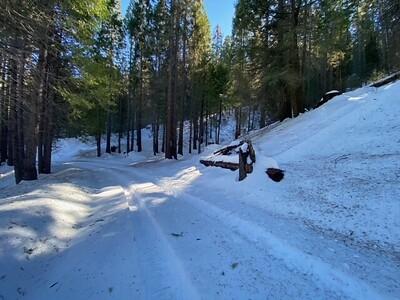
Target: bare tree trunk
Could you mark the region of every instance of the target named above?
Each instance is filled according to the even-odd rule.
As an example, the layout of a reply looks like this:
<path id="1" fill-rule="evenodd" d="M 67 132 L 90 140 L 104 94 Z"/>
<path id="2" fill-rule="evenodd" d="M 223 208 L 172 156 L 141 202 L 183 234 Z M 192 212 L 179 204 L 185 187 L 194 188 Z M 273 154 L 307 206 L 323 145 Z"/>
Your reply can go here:
<path id="1" fill-rule="evenodd" d="M 162 150 L 160 150 L 164 153 L 165 153 L 166 139 L 166 125 L 164 122 L 163 126 L 162 139 Z"/>
<path id="2" fill-rule="evenodd" d="M 291 24 L 291 38 L 290 61 L 290 66 L 292 69 L 293 74 L 300 78 L 301 78 L 301 74 L 299 52 L 298 40 L 297 29 L 299 21 L 299 17 L 301 1 L 298 4 L 296 0 L 291 0 L 291 19 L 292 17 Z M 296 117 L 303 112 L 303 105 L 301 89 L 301 82 L 296 82 L 295 86 L 291 90 L 291 94 L 292 108 L 293 116 Z"/>
<path id="3" fill-rule="evenodd" d="M 260 128 L 261 128 L 265 127 L 266 123 L 266 105 L 265 101 L 266 100 L 262 101 L 260 108 L 260 119 L 259 124 Z"/>
<path id="4" fill-rule="evenodd" d="M 136 127 L 137 141 L 136 139 L 137 146 L 137 150 L 138 152 L 142 152 L 142 139 L 141 135 L 142 125 L 142 113 L 144 98 L 144 90 L 143 65 L 143 55 L 142 50 L 144 49 L 141 49 L 140 60 L 140 91 L 137 108 L 136 121 Z M 141 42 L 142 46 L 143 48 L 143 42 Z"/>
<path id="5" fill-rule="evenodd" d="M 204 91 L 202 92 L 201 105 L 200 115 L 199 126 L 200 126 L 199 130 L 198 147 L 198 153 L 201 153 L 201 145 L 203 144 L 204 140 L 204 104 L 205 98 Z"/>
<path id="6" fill-rule="evenodd" d="M 7 141 L 7 166 L 14 166 L 14 141 L 13 143 L 15 117 L 14 113 L 15 107 L 15 98 L 13 99 L 15 92 L 15 84 L 14 80 L 16 75 L 14 73 L 13 68 L 16 69 L 15 62 L 11 59 L 9 60 L 8 75 L 7 95 L 6 99 L 8 100 L 9 112 L 8 111 L 7 129 L 8 136 Z"/>
<path id="7" fill-rule="evenodd" d="M 107 111 L 107 124 L 106 141 L 106 153 L 111 153 L 111 140 L 112 122 L 112 118 L 110 108 L 108 108 Z"/>
<path id="8" fill-rule="evenodd" d="M 196 115 L 193 120 L 193 150 L 197 150 L 197 145 L 199 138 L 199 125 L 198 120 L 199 122 L 197 115 Z"/>
<path id="9" fill-rule="evenodd" d="M 241 134 L 241 108 L 235 108 L 235 117 L 236 121 L 235 134 L 235 139 L 238 139 Z"/>
<path id="10" fill-rule="evenodd" d="M 208 144 L 209 136 L 209 119 L 208 112 L 206 112 L 205 123 L 205 148 Z"/>
<path id="11" fill-rule="evenodd" d="M 192 152 L 192 141 L 193 133 L 192 135 L 193 131 L 193 122 L 191 118 L 190 121 L 189 136 L 189 154 L 193 153 Z"/>
<path id="12" fill-rule="evenodd" d="M 131 141 L 130 145 L 131 147 L 130 151 L 134 151 L 134 147 L 135 131 L 136 113 L 136 112 L 133 106 L 132 105 L 131 117 L 132 115 L 131 121 L 131 125 L 130 123 L 131 129 Z"/>
<path id="13" fill-rule="evenodd" d="M 220 97 L 219 105 L 219 109 L 218 124 L 217 134 L 216 139 L 216 143 L 219 144 L 220 144 L 220 135 L 222 119 L 222 110 L 223 102 L 222 104 L 223 99 L 224 98 Z"/>
<path id="14" fill-rule="evenodd" d="M 239 181 L 240 181 L 244 180 L 247 176 L 246 168 L 247 158 L 246 154 L 242 152 L 242 150 L 240 147 L 239 152 Z"/>
<path id="15" fill-rule="evenodd" d="M 159 121 L 160 123 L 159 117 L 157 112 L 156 125 L 156 137 L 155 146 L 155 150 L 158 155 L 159 152 L 159 137 L 160 125 Z"/>
<path id="16" fill-rule="evenodd" d="M 8 95 L 7 90 L 8 88 L 6 80 L 7 64 L 7 60 L 5 55 L 3 55 L 1 61 L 0 65 L 1 75 L 1 80 L 2 84 L 0 90 L 0 165 L 7 160 L 7 145 L 8 135 L 7 131 L 8 113 L 9 109 L 8 104 Z"/>
<path id="17" fill-rule="evenodd" d="M 134 135 L 133 131 L 131 132 L 130 133 L 131 128 L 132 116 L 132 77 L 131 79 L 133 66 L 132 67 L 133 53 L 133 42 L 131 39 L 129 42 L 129 62 L 128 91 L 127 107 L 126 128 L 126 151 L 127 155 L 131 150 L 130 141 L 131 141 L 130 136 L 130 134 Z"/>
<path id="18" fill-rule="evenodd" d="M 50 49 L 48 57 L 48 66 L 47 75 L 48 79 L 46 88 L 48 92 L 45 100 L 44 129 L 43 154 L 43 161 L 42 170 L 38 171 L 45 174 L 51 174 L 51 164 L 52 146 L 54 134 L 55 122 L 54 118 L 55 112 L 55 108 L 54 104 L 56 101 L 56 90 L 55 88 L 58 77 L 59 63 L 60 59 L 57 50 Z M 61 36 L 56 33 L 54 27 L 52 34 L 53 35 L 57 45 L 60 45 L 61 41 Z M 54 48 L 58 50 L 58 47 Z"/>
<path id="19" fill-rule="evenodd" d="M 119 99 L 119 122 L 118 139 L 118 153 L 121 154 L 122 152 L 122 147 L 121 142 L 123 135 L 123 119 L 124 115 L 123 112 L 123 108 L 124 100 L 122 96 L 120 96 Z"/>
<path id="20" fill-rule="evenodd" d="M 167 110 L 166 146 L 165 157 L 168 159 L 177 158 L 176 127 L 176 93 L 177 75 L 177 71 L 178 31 L 178 24 L 179 20 L 177 14 L 177 9 L 175 0 L 171 0 L 171 27 L 169 47 L 169 74 L 168 87 Z"/>
<path id="21" fill-rule="evenodd" d="M 183 93 L 181 101 L 180 110 L 180 126 L 178 142 L 178 154 L 183 155 L 183 148 L 184 128 L 184 123 L 185 105 L 187 101 L 188 95 L 188 82 L 187 65 L 186 67 L 187 61 L 187 29 L 188 23 L 187 25 L 186 9 L 185 12 L 184 18 L 183 35 L 183 45 L 182 54 L 183 76 Z"/>
<path id="22" fill-rule="evenodd" d="M 255 125 L 255 117 L 257 109 L 257 106 L 254 106 L 252 112 L 251 128 L 251 130 L 254 130 L 255 126 L 254 123 Z"/>
<path id="23" fill-rule="evenodd" d="M 41 95 L 41 82 L 40 78 L 36 80 L 37 82 L 37 91 L 32 93 L 32 99 L 25 99 L 24 108 L 25 106 L 25 122 L 24 126 L 25 148 L 24 165 L 24 169 L 23 180 L 36 180 L 37 178 L 36 158 L 37 154 L 37 137 L 36 133 L 37 119 L 37 99 L 40 99 Z M 39 63 L 39 74 L 41 70 L 41 65 Z"/>
<path id="24" fill-rule="evenodd" d="M 10 67 L 11 69 L 11 106 L 12 132 L 13 153 L 14 169 L 15 180 L 16 184 L 20 183 L 23 179 L 24 165 L 23 166 L 24 161 L 23 116 L 23 85 L 24 87 L 25 58 L 24 54 L 20 54 L 14 59 L 12 59 Z M 14 40 L 16 50 L 17 48 L 23 53 L 23 42 L 16 36 Z"/>
<path id="25" fill-rule="evenodd" d="M 158 151 L 158 133 L 159 129 L 158 118 L 158 114 L 156 111 L 154 119 L 152 126 L 153 136 L 153 154 L 156 155 L 157 155 Z"/>
<path id="26" fill-rule="evenodd" d="M 98 105 L 97 110 L 97 124 L 96 139 L 97 157 L 101 157 L 101 129 L 102 125 L 100 113 L 100 108 Z"/>

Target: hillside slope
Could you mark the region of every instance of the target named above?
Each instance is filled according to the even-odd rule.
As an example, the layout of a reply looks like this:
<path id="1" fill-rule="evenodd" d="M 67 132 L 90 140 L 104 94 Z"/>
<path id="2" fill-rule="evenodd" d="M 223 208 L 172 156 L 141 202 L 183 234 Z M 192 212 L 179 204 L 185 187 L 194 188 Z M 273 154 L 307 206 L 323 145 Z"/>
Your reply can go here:
<path id="1" fill-rule="evenodd" d="M 343 234 L 343 238 L 365 242 L 375 247 L 379 246 L 388 247 L 399 252 L 400 247 L 400 90 L 400 81 L 378 89 L 366 87 L 337 97 L 318 109 L 307 113 L 293 120 L 288 120 L 270 132 L 257 138 L 255 142 L 259 156 L 273 157 L 286 172 L 286 179 L 282 184 L 271 187 L 277 194 L 274 201 L 266 201 L 265 205 L 273 210 L 286 215 L 291 215 L 311 221 L 316 225 Z M 259 174 L 249 180 L 256 186 L 262 186 L 257 180 L 264 170 L 261 160 L 257 165 Z"/>

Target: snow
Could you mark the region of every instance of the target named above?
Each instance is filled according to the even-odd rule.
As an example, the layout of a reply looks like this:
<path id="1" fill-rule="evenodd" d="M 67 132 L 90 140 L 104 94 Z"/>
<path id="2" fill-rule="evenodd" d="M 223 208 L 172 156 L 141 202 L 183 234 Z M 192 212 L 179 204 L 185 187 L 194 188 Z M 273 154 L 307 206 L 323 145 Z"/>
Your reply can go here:
<path id="1" fill-rule="evenodd" d="M 325 95 L 334 94 L 341 93 L 337 90 L 332 90 L 326 93 L 325 94 Z"/>
<path id="2" fill-rule="evenodd" d="M 66 138 L 64 139 L 60 139 L 55 142 L 52 158 L 53 162 L 62 162 L 67 161 L 73 159 L 81 154 L 96 150 L 96 146 L 94 138 L 81 139 L 77 138 Z"/>
<path id="3" fill-rule="evenodd" d="M 215 162 L 220 162 L 233 163 L 238 164 L 239 162 L 239 158 L 238 154 L 230 155 L 216 155 L 212 154 L 214 155 L 205 156 L 201 157 L 201 160 L 203 160 Z"/>
<path id="4" fill-rule="evenodd" d="M 5 187 L 13 185 L 15 182 L 14 176 L 14 172 L 13 167 L 8 166 L 5 164 L 4 164 L 0 166 L 0 189 L 4 188 Z"/>
<path id="5" fill-rule="evenodd" d="M 92 142 L 83 142 L 75 139 L 60 141 L 54 174 L 43 176 L 38 181 L 0 188 L 0 299 L 400 299 L 400 293 L 400 164 L 399 153 L 400 81 L 377 89 L 367 87 L 337 96 L 319 108 L 247 135 L 252 141 L 257 157 L 253 172 L 242 182 L 235 181 L 236 173 L 220 168 L 206 168 L 199 163 L 200 155 L 184 156 L 178 161 L 167 161 L 151 155 L 149 130 L 144 130 L 146 152 L 96 158 Z M 279 168 L 285 169 L 285 178 L 280 183 L 272 182 L 265 173 L 266 168 Z M 227 117 L 221 136 L 232 136 L 233 122 Z M 12 177 L 11 169 L 1 165 L 1 182 Z M 211 155 L 218 147 L 210 144 L 202 155 Z"/>
<path id="6" fill-rule="evenodd" d="M 248 151 L 248 147 L 249 149 L 248 143 L 244 142 L 246 143 L 243 143 L 240 147 L 240 148 L 243 153 L 247 153 Z"/>

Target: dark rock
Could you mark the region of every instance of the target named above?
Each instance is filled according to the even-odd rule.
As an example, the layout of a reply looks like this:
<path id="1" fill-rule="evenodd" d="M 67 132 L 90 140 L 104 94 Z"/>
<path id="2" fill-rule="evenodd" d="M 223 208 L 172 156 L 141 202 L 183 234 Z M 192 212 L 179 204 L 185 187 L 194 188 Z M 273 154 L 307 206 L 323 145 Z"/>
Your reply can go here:
<path id="1" fill-rule="evenodd" d="M 284 177 L 284 171 L 279 169 L 273 168 L 268 168 L 266 171 L 266 173 L 272 180 L 276 182 L 280 182 Z"/>

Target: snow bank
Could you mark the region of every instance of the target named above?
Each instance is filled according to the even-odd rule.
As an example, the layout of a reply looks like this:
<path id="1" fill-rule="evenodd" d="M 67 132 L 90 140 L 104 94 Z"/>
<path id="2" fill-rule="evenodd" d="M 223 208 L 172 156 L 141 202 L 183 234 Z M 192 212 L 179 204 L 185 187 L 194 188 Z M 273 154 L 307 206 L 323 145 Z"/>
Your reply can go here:
<path id="1" fill-rule="evenodd" d="M 288 119 L 275 128 L 254 137 L 252 141 L 258 155 L 254 173 L 240 185 L 227 183 L 234 180 L 222 177 L 206 183 L 216 187 L 229 185 L 229 190 L 250 205 L 256 205 L 269 211 L 300 220 L 309 226 L 343 240 L 390 251 L 400 251 L 400 192 L 399 188 L 400 152 L 400 132 L 400 81 L 377 89 L 366 87 L 336 97 L 322 107 L 304 114 L 295 119 Z M 277 167 L 276 160 L 286 172 L 284 180 L 280 184 L 270 183 L 263 172 L 269 167 Z"/>

